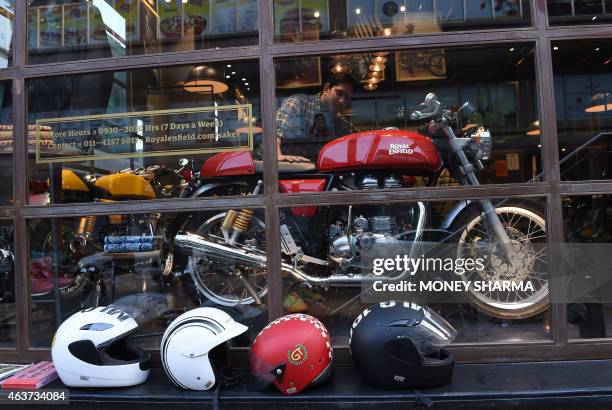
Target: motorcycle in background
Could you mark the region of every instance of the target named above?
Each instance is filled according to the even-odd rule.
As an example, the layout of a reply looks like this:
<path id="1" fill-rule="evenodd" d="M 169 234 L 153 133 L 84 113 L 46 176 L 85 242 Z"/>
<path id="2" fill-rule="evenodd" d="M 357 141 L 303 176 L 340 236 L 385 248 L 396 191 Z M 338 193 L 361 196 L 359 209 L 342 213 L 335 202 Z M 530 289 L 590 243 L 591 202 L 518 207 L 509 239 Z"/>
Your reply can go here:
<path id="1" fill-rule="evenodd" d="M 80 300 L 97 286 L 97 295 L 103 294 L 100 278 L 94 275 L 97 270 L 79 268 L 84 259 L 108 249 L 109 243 L 116 247 L 122 246 L 122 239 L 139 237 L 150 238 L 150 248 L 159 248 L 161 242 L 156 236 L 160 216 L 156 214 L 131 214 L 125 215 L 85 216 L 77 219 L 69 218 L 38 220 L 31 225 L 30 232 L 31 266 L 31 284 L 33 296 L 44 297 L 53 291 L 54 277 L 56 275 L 63 300 Z M 61 169 L 61 195 L 63 203 L 90 202 L 106 202 L 136 199 L 143 200 L 180 196 L 185 184 L 182 173 L 188 161 L 182 160 L 180 169 L 176 170 L 156 165 L 135 170 L 126 169 L 116 173 L 96 177 L 93 173 L 81 175 L 70 169 Z M 49 183 L 37 183 L 33 185 L 33 195 L 47 197 L 43 203 L 48 203 Z M 151 252 L 149 263 L 155 263 L 155 252 Z M 89 267 L 94 266 L 86 260 L 84 263 Z M 52 264 L 54 252 L 56 268 Z M 103 265 L 104 261 L 98 260 L 99 265 Z"/>

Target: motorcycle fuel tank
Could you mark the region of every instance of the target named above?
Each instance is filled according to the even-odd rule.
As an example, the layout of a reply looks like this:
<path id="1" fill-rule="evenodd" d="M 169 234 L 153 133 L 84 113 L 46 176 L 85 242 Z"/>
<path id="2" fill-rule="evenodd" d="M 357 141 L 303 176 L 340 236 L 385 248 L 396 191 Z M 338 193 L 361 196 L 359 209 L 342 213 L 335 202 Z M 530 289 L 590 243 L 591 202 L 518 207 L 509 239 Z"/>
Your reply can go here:
<path id="1" fill-rule="evenodd" d="M 81 178 L 74 172 L 66 169 L 62 169 L 62 191 L 72 191 L 89 192 L 88 188 Z M 47 187 L 49 184 L 47 181 Z"/>
<path id="2" fill-rule="evenodd" d="M 103 176 L 97 179 L 95 183 L 95 186 L 104 190 L 109 193 L 112 197 L 117 198 L 156 199 L 156 194 L 153 188 L 147 180 L 143 177 L 127 173 L 118 173 Z"/>
<path id="3" fill-rule="evenodd" d="M 212 177 L 229 176 L 254 174 L 255 170 L 252 156 L 249 151 L 239 151 L 235 152 L 224 152 L 214 155 L 205 161 L 200 170 L 201 177 Z"/>
<path id="4" fill-rule="evenodd" d="M 327 143 L 321 150 L 318 157 L 317 167 L 320 172 L 345 171 L 350 171 L 362 169 L 400 169 L 406 172 L 422 173 L 437 172 L 442 164 L 438 151 L 432 141 L 423 135 L 414 132 L 397 130 L 375 130 L 351 134 Z"/>

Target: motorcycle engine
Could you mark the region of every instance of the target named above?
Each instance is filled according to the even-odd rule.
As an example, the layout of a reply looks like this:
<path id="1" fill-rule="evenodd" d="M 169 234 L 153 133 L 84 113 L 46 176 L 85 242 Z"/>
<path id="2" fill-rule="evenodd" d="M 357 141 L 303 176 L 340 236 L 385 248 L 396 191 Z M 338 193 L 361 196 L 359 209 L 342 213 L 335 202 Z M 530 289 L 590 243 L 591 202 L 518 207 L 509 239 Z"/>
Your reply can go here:
<path id="1" fill-rule="evenodd" d="M 359 208 L 357 217 L 352 217 L 348 234 L 342 225 L 334 224 L 330 225 L 329 232 L 330 243 L 329 252 L 330 259 L 335 262 L 342 273 L 371 268 L 371 264 L 363 259 L 370 259 L 375 256 L 391 257 L 396 254 L 401 254 L 406 241 L 397 238 L 401 232 L 416 225 L 419 215 L 418 206 L 412 205 L 402 205 L 401 210 L 384 205 L 367 205 Z M 365 175 L 359 181 L 358 185 L 360 189 L 393 188 L 402 187 L 401 181 L 390 174 L 380 178 L 372 175 Z"/>

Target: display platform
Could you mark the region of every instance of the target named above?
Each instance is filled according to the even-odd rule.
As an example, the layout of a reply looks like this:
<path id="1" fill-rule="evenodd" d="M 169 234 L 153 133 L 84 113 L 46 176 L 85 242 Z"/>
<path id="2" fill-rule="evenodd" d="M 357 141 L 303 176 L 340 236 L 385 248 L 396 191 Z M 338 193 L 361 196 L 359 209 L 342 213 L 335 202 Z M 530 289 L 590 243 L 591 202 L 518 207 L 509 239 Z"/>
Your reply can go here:
<path id="1" fill-rule="evenodd" d="M 187 407 L 233 409 L 291 409 L 362 408 L 383 407 L 387 410 L 413 408 L 473 408 L 477 407 L 516 408 L 599 408 L 612 406 L 612 360 L 495 364 L 457 364 L 452 384 L 442 388 L 418 391 L 382 391 L 363 384 L 355 368 L 337 368 L 331 380 L 316 388 L 310 389 L 297 396 L 284 396 L 272 388 L 258 392 L 246 377 L 235 389 L 220 390 L 216 399 L 214 391 L 200 392 L 180 390 L 171 385 L 161 368 L 153 369 L 147 383 L 130 388 L 108 389 L 70 389 L 70 408 L 125 408 L 162 407 L 183 408 Z M 64 386 L 57 380 L 44 388 L 59 389 Z"/>

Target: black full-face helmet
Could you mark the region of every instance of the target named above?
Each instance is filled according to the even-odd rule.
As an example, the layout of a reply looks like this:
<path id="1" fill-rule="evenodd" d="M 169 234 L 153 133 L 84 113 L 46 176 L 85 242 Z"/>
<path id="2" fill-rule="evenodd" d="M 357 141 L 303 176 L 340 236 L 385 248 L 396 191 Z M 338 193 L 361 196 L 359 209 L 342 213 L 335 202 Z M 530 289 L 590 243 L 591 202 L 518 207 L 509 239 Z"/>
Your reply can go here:
<path id="1" fill-rule="evenodd" d="M 457 332 L 449 323 L 431 309 L 413 303 L 389 301 L 365 309 L 355 320 L 352 326 L 349 343 L 352 356 L 359 371 L 365 381 L 369 384 L 386 389 L 429 388 L 440 386 L 450 383 L 454 366 L 454 360 L 448 351 L 444 349 L 455 337 Z"/>

